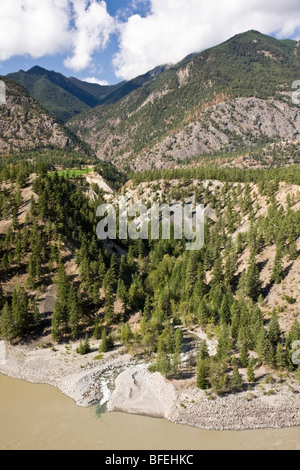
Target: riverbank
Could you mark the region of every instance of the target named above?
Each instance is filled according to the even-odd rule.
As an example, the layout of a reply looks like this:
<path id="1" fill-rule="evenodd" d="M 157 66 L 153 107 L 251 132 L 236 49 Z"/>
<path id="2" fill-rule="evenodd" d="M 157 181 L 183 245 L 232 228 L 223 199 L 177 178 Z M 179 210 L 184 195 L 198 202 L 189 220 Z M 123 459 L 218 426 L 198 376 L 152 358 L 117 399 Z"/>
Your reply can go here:
<path id="1" fill-rule="evenodd" d="M 35 345 L 12 346 L 0 342 L 0 373 L 34 383 L 42 383 L 55 386 L 81 406 L 86 407 L 96 403 L 106 404 L 108 411 L 119 411 L 157 417 L 163 417 L 173 422 L 211 430 L 238 430 L 266 428 L 300 427 L 300 384 L 293 382 L 280 383 L 276 380 L 272 383 L 261 383 L 255 389 L 223 397 L 213 397 L 196 388 L 193 379 L 168 382 L 158 373 L 150 374 L 147 366 L 128 355 L 115 351 L 107 354 L 101 359 L 96 359 L 98 344 L 92 344 L 92 352 L 85 356 L 78 355 L 75 351 L 77 345 L 68 346 L 60 345 L 53 348 L 42 348 Z"/>

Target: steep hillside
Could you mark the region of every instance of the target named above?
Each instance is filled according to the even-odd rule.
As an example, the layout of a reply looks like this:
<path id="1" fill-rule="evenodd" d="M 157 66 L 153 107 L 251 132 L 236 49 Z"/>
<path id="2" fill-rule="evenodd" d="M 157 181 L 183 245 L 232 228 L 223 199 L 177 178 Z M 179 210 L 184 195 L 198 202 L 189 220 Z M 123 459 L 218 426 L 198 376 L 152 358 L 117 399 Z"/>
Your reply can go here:
<path id="1" fill-rule="evenodd" d="M 0 154 L 7 154 L 22 151 L 48 149 L 55 148 L 69 150 L 79 150 L 84 152 L 88 152 L 88 146 L 84 144 L 71 132 L 59 123 L 29 95 L 23 87 L 16 82 L 3 78 L 6 85 L 6 104 L 0 106 Z"/>
<path id="2" fill-rule="evenodd" d="M 128 164 L 134 169 L 174 166 L 176 161 L 218 151 L 229 152 L 252 147 L 276 140 L 288 139 L 295 142 L 299 140 L 300 121 L 298 108 L 291 105 L 292 82 L 300 75 L 299 42 L 288 40 L 280 41 L 253 31 L 237 36 L 214 48 L 189 57 L 113 105 L 107 106 L 100 106 L 71 120 L 68 125 L 94 148 L 99 158 L 115 162 L 124 166 Z"/>
<path id="3" fill-rule="evenodd" d="M 65 122 L 73 117 L 73 116 L 95 107 L 103 103 L 115 103 L 134 90 L 138 89 L 145 83 L 149 82 L 156 76 L 163 72 L 167 67 L 159 67 L 148 73 L 127 82 L 122 82 L 116 85 L 106 86 L 84 82 L 73 77 L 68 78 L 61 74 L 53 71 L 49 71 L 40 67 L 36 66 L 26 72 L 21 71 L 7 75 L 7 78 L 14 80 L 22 84 L 33 97 L 46 109 L 60 121 Z"/>
<path id="4" fill-rule="evenodd" d="M 139 398 L 145 395 L 149 402 L 149 387 L 160 388 L 163 398 L 173 411 L 169 415 L 164 406 L 159 408 L 159 414 L 175 421 L 218 428 L 299 426 L 300 367 L 295 360 L 300 333 L 299 313 L 300 179 L 298 167 L 264 170 L 221 169 L 212 167 L 138 173 L 120 189 L 130 202 L 141 202 L 150 207 L 151 203 L 202 203 L 205 207 L 205 243 L 200 251 L 186 251 L 186 240 L 131 240 L 97 240 L 97 207 L 107 199 L 117 204 L 117 198 L 98 173 L 81 174 L 86 170 L 53 172 L 53 166 L 38 159 L 31 158 L 16 165 L 0 164 L 0 337 L 8 358 L 0 363 L 1 371 L 10 375 L 57 385 L 80 404 L 104 403 L 105 390 L 115 388 L 113 409 L 138 410 Z"/>

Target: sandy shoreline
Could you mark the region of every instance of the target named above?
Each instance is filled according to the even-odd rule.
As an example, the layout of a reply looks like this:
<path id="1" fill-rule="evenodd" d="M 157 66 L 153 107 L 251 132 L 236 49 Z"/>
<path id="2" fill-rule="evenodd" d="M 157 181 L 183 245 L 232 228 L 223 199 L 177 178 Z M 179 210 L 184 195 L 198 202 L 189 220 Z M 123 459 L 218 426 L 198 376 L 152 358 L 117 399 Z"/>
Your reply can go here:
<path id="1" fill-rule="evenodd" d="M 114 351 L 100 360 L 94 359 L 98 355 L 95 343 L 94 351 L 85 356 L 80 356 L 75 352 L 76 344 L 69 348 L 63 345 L 57 346 L 55 350 L 38 348 L 33 346 L 12 346 L 0 341 L 0 373 L 15 378 L 35 383 L 41 383 L 55 386 L 81 406 L 87 407 L 95 403 L 106 404 L 108 411 L 119 411 L 156 417 L 163 417 L 173 422 L 211 430 L 239 430 L 265 428 L 283 428 L 300 426 L 300 384 L 294 383 L 261 385 L 252 390 L 233 395 L 211 399 L 190 381 L 166 381 L 159 373 L 151 374 L 148 370 L 148 366 L 125 354 Z"/>

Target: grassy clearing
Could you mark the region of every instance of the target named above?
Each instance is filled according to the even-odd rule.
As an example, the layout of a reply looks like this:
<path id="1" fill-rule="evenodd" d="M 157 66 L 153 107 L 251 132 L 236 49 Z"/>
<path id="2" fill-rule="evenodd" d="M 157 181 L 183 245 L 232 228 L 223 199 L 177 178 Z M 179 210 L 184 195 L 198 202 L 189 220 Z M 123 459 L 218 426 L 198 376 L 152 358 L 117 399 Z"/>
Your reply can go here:
<path id="1" fill-rule="evenodd" d="M 90 173 L 94 171 L 94 168 L 88 168 L 84 169 L 69 169 L 65 170 L 57 171 L 58 176 L 62 176 L 66 177 L 68 176 L 72 178 L 80 175 L 84 175 Z"/>

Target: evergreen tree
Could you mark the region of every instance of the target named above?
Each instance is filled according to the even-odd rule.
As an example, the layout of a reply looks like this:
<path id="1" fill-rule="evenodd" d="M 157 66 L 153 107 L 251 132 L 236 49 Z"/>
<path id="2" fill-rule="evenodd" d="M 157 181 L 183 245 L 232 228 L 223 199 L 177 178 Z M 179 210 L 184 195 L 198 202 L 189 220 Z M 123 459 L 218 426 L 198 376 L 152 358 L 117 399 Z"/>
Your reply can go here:
<path id="1" fill-rule="evenodd" d="M 243 386 L 241 375 L 240 376 L 239 371 L 237 367 L 235 367 L 233 371 L 232 376 L 230 380 L 230 389 L 236 392 L 241 390 Z"/>
<path id="2" fill-rule="evenodd" d="M 246 276 L 245 283 L 246 294 L 253 300 L 256 301 L 258 298 L 260 294 L 261 290 L 261 284 L 259 270 L 257 265 L 255 261 L 252 261 L 249 266 L 248 269 Z"/>
<path id="3" fill-rule="evenodd" d="M 226 366 L 222 363 L 214 361 L 210 361 L 209 381 L 211 385 L 212 391 L 218 395 L 220 395 L 224 393 L 227 389 L 227 383 L 228 381 L 227 376 L 225 370 L 226 370 Z"/>
<path id="4" fill-rule="evenodd" d="M 200 359 L 197 366 L 197 387 L 203 390 L 205 390 L 209 388 L 209 365 L 207 357 L 206 359 Z"/>
<path id="5" fill-rule="evenodd" d="M 227 325 L 223 325 L 220 333 L 217 350 L 217 359 L 223 361 L 227 361 L 229 357 L 230 351 L 232 344 L 230 336 L 229 328 Z"/>
<path id="6" fill-rule="evenodd" d="M 276 349 L 276 367 L 281 370 L 284 370 L 287 364 L 286 363 L 286 358 L 284 353 L 282 344 L 280 343 L 278 343 Z"/>
<path id="7" fill-rule="evenodd" d="M 253 359 L 251 359 L 248 364 L 247 371 L 247 378 L 248 382 L 252 383 L 255 382 L 256 379 L 254 371 L 254 363 Z"/>
<path id="8" fill-rule="evenodd" d="M 120 332 L 120 339 L 122 343 L 128 346 L 133 337 L 133 335 L 129 325 L 127 323 L 123 325 Z"/>
<path id="9" fill-rule="evenodd" d="M 93 336 L 96 340 L 100 340 L 101 338 L 102 332 L 102 328 L 100 323 L 98 319 L 97 321 L 96 319 L 93 332 Z"/>
<path id="10" fill-rule="evenodd" d="M 224 279 L 222 263 L 221 258 L 218 256 L 215 261 L 213 268 L 212 281 L 213 284 L 218 284 L 222 283 Z"/>
<path id="11" fill-rule="evenodd" d="M 197 314 L 197 319 L 201 327 L 202 326 L 203 327 L 207 325 L 209 320 L 210 314 L 209 308 L 208 308 L 206 302 L 205 304 L 204 300 L 200 300 L 197 310 L 196 316 Z"/>
<path id="12" fill-rule="evenodd" d="M 181 328 L 177 328 L 174 335 L 174 341 L 175 345 L 174 346 L 175 354 L 176 352 L 179 356 L 180 355 L 183 349 L 184 343 L 183 333 Z"/>
<path id="13" fill-rule="evenodd" d="M 274 349 L 275 347 L 276 349 L 277 344 L 280 340 L 281 334 L 281 332 L 275 309 L 273 310 L 269 326 L 268 333 L 268 337 L 270 342 Z"/>
<path id="14" fill-rule="evenodd" d="M 286 345 L 287 349 L 291 349 L 292 347 L 293 342 L 300 340 L 300 323 L 296 320 L 295 320 L 292 325 L 287 337 Z"/>
<path id="15" fill-rule="evenodd" d="M 15 333 L 14 322 L 11 309 L 8 303 L 9 302 L 6 302 L 2 310 L 1 321 L 1 330 L 0 328 L 2 338 L 6 340 L 10 340 L 14 338 Z"/>
<path id="16" fill-rule="evenodd" d="M 242 368 L 247 368 L 249 362 L 249 358 L 248 347 L 247 342 L 244 342 L 241 348 L 240 353 L 239 360 Z"/>
<path id="17" fill-rule="evenodd" d="M 107 335 L 106 328 L 104 328 L 102 332 L 102 339 L 101 344 L 99 350 L 101 352 L 105 353 L 110 349 L 111 345 L 111 339 L 110 335 Z"/>
<path id="18" fill-rule="evenodd" d="M 199 360 L 204 360 L 209 358 L 209 352 L 207 342 L 205 339 L 201 344 L 200 346 L 199 355 Z"/>
<path id="19" fill-rule="evenodd" d="M 136 275 L 134 278 L 129 290 L 128 297 L 128 302 L 131 307 L 136 310 L 143 310 L 144 306 L 145 296 L 145 291 L 142 278 L 140 276 Z"/>
<path id="20" fill-rule="evenodd" d="M 107 324 L 107 325 L 111 324 L 114 314 L 114 298 L 112 290 L 110 288 L 106 291 L 105 302 L 104 310 L 105 314 L 105 320 Z"/>
<path id="21" fill-rule="evenodd" d="M 229 323 L 230 321 L 230 308 L 233 301 L 233 297 L 231 293 L 232 292 L 227 291 L 225 295 L 223 297 L 222 303 L 219 311 L 220 321 L 222 323 Z"/>
<path id="22" fill-rule="evenodd" d="M 90 351 L 90 347 L 88 335 L 87 336 L 86 334 L 85 339 L 83 343 L 81 339 L 79 346 L 76 350 L 77 353 L 81 355 L 85 355 L 89 353 Z"/>
<path id="23" fill-rule="evenodd" d="M 75 339 L 78 337 L 79 331 L 79 324 L 81 316 L 81 307 L 79 303 L 78 298 L 76 294 L 75 289 L 73 285 L 71 285 L 69 290 L 68 299 L 68 323 L 71 333 L 72 338 Z"/>
<path id="24" fill-rule="evenodd" d="M 175 352 L 172 357 L 171 368 L 171 370 L 173 377 L 178 378 L 180 377 L 180 354 L 176 352 Z"/>
<path id="25" fill-rule="evenodd" d="M 162 375 L 166 377 L 171 371 L 171 366 L 170 359 L 167 353 L 163 351 L 162 351 L 158 354 L 156 362 L 156 367 L 157 371 L 161 373 Z"/>
<path id="26" fill-rule="evenodd" d="M 29 312 L 27 295 L 23 287 L 17 285 L 14 289 L 13 293 L 12 302 L 12 313 L 15 325 L 15 330 L 16 336 L 22 337 L 29 331 L 32 326 L 32 318 Z"/>
<path id="27" fill-rule="evenodd" d="M 121 277 L 118 282 L 117 294 L 117 298 L 121 301 L 122 305 L 122 308 L 124 312 L 124 314 L 126 314 L 127 302 L 127 298 L 128 294 L 127 293 L 127 289 L 125 283 Z"/>
<path id="28" fill-rule="evenodd" d="M 169 322 L 168 321 L 161 335 L 159 336 L 158 341 L 158 352 L 165 352 L 169 354 L 173 354 L 175 345 L 174 342 L 174 337 L 173 330 Z"/>
<path id="29" fill-rule="evenodd" d="M 272 272 L 271 280 L 275 282 L 275 284 L 280 284 L 284 277 L 283 261 L 282 246 L 278 244 L 277 248 Z"/>

